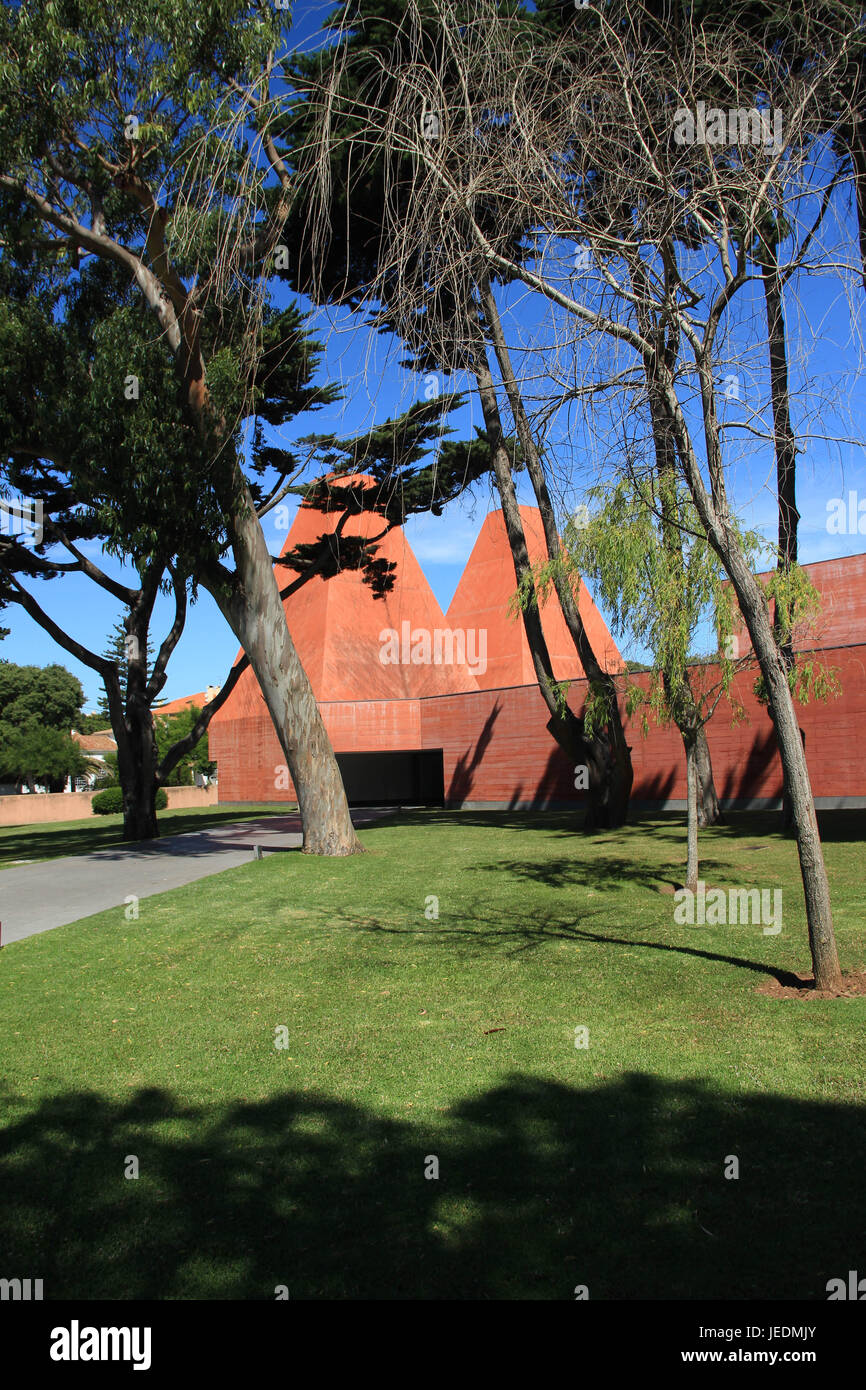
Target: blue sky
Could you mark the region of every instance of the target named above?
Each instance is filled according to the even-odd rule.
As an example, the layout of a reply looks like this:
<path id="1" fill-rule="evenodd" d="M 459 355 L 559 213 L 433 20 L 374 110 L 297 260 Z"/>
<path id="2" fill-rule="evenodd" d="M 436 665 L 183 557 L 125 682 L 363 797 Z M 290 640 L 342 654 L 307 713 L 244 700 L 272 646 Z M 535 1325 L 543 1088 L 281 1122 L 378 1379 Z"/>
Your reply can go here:
<path id="1" fill-rule="evenodd" d="M 401 410 L 424 393 L 424 380 L 399 368 L 381 337 L 371 339 L 344 326 L 327 339 L 324 376 L 339 383 L 347 396 L 343 403 L 295 420 L 290 428 L 292 437 L 333 428 L 351 435 Z M 827 531 L 827 501 L 854 489 L 866 501 L 866 467 L 860 447 L 815 439 L 799 460 L 800 558 L 803 563 L 866 551 L 866 535 L 833 535 Z M 409 519 L 404 530 L 443 611 L 447 609 L 486 513 L 499 504 L 490 482 L 478 483 L 472 495 L 449 506 L 439 518 L 428 515 Z M 235 656 L 238 645 L 209 595 L 203 591 L 190 609 L 186 629 L 171 662 L 164 696 L 170 699 L 222 682 Z M 844 392 L 844 418 L 831 417 L 829 433 L 858 436 L 866 415 L 862 381 L 846 378 L 855 366 L 841 307 L 830 305 L 837 294 L 828 280 L 810 286 L 805 303 L 809 314 L 826 318 L 820 362 L 812 364 L 813 387 Z M 100 651 L 120 612 L 116 601 L 85 579 L 74 575 L 31 587 L 52 616 L 88 646 Z M 101 689 L 96 674 L 61 651 L 25 613 L 11 606 L 3 619 L 12 633 L 0 646 L 1 657 L 21 663 L 61 662 L 81 678 L 91 708 Z M 733 488 L 745 520 L 772 538 L 776 527 L 772 451 L 753 448 L 749 452 L 733 469 Z M 472 398 L 451 420 L 456 435 L 470 434 L 481 421 L 478 404 Z M 167 599 L 158 600 L 153 631 L 155 642 L 170 621 L 172 608 Z M 265 517 L 265 533 L 274 554 L 278 553 L 286 533 L 277 529 L 274 512 Z M 579 439 L 572 444 L 553 441 L 553 453 L 568 462 L 572 448 L 579 450 Z M 93 545 L 92 553 L 111 573 L 120 574 L 120 567 Z M 521 501 L 533 503 L 524 478 L 520 481 Z M 583 466 L 576 474 L 588 481 L 592 469 Z M 639 647 L 628 652 L 640 657 Z"/>
<path id="2" fill-rule="evenodd" d="M 805 450 L 798 462 L 801 563 L 866 551 L 866 534 L 831 534 L 827 528 L 827 502 L 854 490 L 866 502 L 866 462 L 859 442 L 866 414 L 858 344 L 866 297 L 859 286 L 846 298 L 839 277 L 827 275 L 792 285 L 785 305 L 792 362 L 803 352 L 792 373 L 794 423 Z M 400 411 L 425 393 L 425 380 L 397 366 L 401 353 L 387 340 L 359 329 L 345 316 L 315 315 L 313 329 L 327 343 L 322 377 L 341 386 L 346 398 L 340 404 L 296 419 L 287 430 L 288 441 L 311 431 L 354 434 Z M 443 611 L 448 607 L 485 515 L 499 503 L 487 480 L 438 517 L 410 518 L 404 530 Z M 236 654 L 237 643 L 209 596 L 203 591 L 190 610 L 183 638 L 171 661 L 164 696 L 169 699 L 222 683 Z M 83 643 L 100 652 L 120 613 L 116 601 L 85 579 L 75 575 L 31 586 L 49 613 Z M 772 539 L 776 524 L 773 449 L 746 432 L 732 431 L 730 486 L 742 519 Z M 562 409 L 553 421 L 547 443 L 555 475 L 571 475 L 575 484 L 563 501 L 572 506 L 607 467 L 604 430 L 596 434 L 580 414 Z M 89 709 L 96 705 L 101 683 L 91 670 L 67 655 L 20 609 L 10 605 L 1 621 L 12 633 L 0 646 L 0 657 L 21 663 L 61 662 L 82 679 Z M 551 311 L 548 303 L 514 288 L 501 299 L 518 366 L 529 374 L 538 370 L 537 340 L 550 335 Z M 747 367 L 741 372 L 740 397 L 724 407 L 728 421 L 750 420 L 749 410 L 765 403 L 766 384 L 759 356 L 761 300 L 754 300 L 754 322 L 749 324 L 747 303 L 739 306 L 736 351 Z M 301 5 L 296 28 L 300 41 L 314 33 L 331 4 Z M 456 436 L 470 435 L 481 421 L 478 403 L 471 396 L 468 405 L 450 420 Z M 151 640 L 154 647 L 171 621 L 172 603 L 162 598 L 157 605 Z M 286 534 L 275 529 L 273 512 L 265 520 L 265 534 L 275 555 Z M 850 210 L 840 197 L 837 229 L 850 237 Z M 114 575 L 121 569 L 94 546 L 90 552 Z M 441 380 L 442 389 L 465 389 L 466 382 Z M 520 481 L 521 501 L 533 502 L 524 480 Z M 643 656 L 639 647 L 622 646 L 629 656 Z"/>

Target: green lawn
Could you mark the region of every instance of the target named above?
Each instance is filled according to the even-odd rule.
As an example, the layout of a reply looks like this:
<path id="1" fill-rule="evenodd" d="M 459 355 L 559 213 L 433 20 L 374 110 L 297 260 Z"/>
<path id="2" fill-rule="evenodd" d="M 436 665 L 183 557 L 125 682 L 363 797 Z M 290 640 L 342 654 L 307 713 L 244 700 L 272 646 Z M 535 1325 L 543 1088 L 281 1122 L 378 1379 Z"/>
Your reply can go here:
<path id="1" fill-rule="evenodd" d="M 70 855 L 89 853 L 122 842 L 123 816 L 118 815 L 94 816 L 88 820 L 0 828 L 0 870 L 18 863 L 49 859 Z M 158 815 L 158 823 L 163 836 L 198 830 L 224 822 L 237 821 L 272 813 L 281 814 L 295 810 L 295 806 L 284 806 L 276 810 L 273 803 L 258 805 L 245 805 L 241 807 L 210 806 L 162 811 Z"/>
<path id="2" fill-rule="evenodd" d="M 713 886 L 784 887 L 783 933 L 766 937 L 758 926 L 676 927 L 671 887 L 679 880 L 684 828 L 664 818 L 584 838 L 565 815 L 421 813 L 384 821 L 361 832 L 369 854 L 336 861 L 281 853 L 141 903 L 140 920 L 126 923 L 121 908 L 13 945 L 0 951 L 0 1022 L 4 1052 L 0 1174 L 2 1275 L 44 1278 L 46 1298 L 269 1298 L 284 1284 L 293 1298 L 573 1298 L 577 1284 L 597 1298 L 826 1298 L 826 1280 L 866 1266 L 864 1041 L 866 998 L 778 1002 L 756 991 L 763 980 L 809 966 L 795 845 L 773 832 L 775 818 L 747 815 L 702 836 L 703 876 Z M 866 815 L 837 813 L 822 818 L 844 968 L 866 967 L 866 893 L 862 865 Z M 140 1162 L 139 1180 L 123 1178 L 128 1155 Z M 739 1158 L 739 1179 L 724 1178 L 727 1156 Z M 575 1048 L 575 1028 L 589 1028 L 589 1048 Z M 439 897 L 439 920 L 424 917 L 430 895 Z M 439 1179 L 424 1178 L 431 1156 L 439 1160 Z M 278 1027 L 288 1029 L 288 1048 L 274 1047 Z"/>

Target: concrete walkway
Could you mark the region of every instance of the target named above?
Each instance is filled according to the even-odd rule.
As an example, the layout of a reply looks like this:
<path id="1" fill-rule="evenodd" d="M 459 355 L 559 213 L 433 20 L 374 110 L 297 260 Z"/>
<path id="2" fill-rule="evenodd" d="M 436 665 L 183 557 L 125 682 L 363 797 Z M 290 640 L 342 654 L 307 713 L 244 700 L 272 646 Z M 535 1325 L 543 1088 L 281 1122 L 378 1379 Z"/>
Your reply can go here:
<path id="1" fill-rule="evenodd" d="M 85 855 L 71 856 L 0 870 L 0 943 L 4 945 L 115 907 L 121 907 L 130 894 L 142 899 L 252 861 L 257 845 L 263 853 L 299 849 L 303 841 L 297 813 L 241 822 L 231 822 L 137 846 L 119 845 Z M 352 820 L 357 828 L 394 813 L 390 810 L 352 810 Z"/>

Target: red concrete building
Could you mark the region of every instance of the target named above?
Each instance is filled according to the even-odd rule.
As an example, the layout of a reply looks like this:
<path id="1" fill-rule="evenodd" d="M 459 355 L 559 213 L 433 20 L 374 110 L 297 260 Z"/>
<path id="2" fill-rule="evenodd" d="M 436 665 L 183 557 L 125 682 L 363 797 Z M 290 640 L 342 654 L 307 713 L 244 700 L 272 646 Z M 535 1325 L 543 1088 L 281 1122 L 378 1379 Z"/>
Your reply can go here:
<path id="1" fill-rule="evenodd" d="M 515 578 L 500 511 L 487 516 L 447 614 L 443 614 L 402 531 L 393 531 L 378 552 L 397 565 L 394 592 L 377 601 L 357 573 L 345 573 L 326 581 L 316 578 L 284 603 L 289 627 L 315 693 L 353 803 L 399 802 L 522 808 L 578 803 L 573 768 L 546 731 L 547 711 L 537 686 L 521 621 L 508 613 Z M 817 659 L 835 671 L 842 693 L 829 703 L 811 702 L 799 710 L 815 797 L 820 806 L 866 804 L 866 770 L 857 739 L 866 711 L 866 554 L 805 566 L 823 599 L 822 618 L 809 643 Z M 294 801 L 279 745 L 253 672 L 248 669 L 210 727 L 210 752 L 218 764 L 220 802 Z M 730 706 L 723 700 L 707 729 L 718 793 L 726 805 L 766 805 L 778 802 L 783 784 L 772 721 L 752 693 L 756 670 L 738 674 L 733 691 L 746 719 L 732 726 Z M 646 739 L 635 724 L 630 725 L 636 805 L 685 806 L 684 748 L 676 728 L 652 726 Z M 571 681 L 569 704 L 580 711 L 586 680 L 556 602 L 542 607 L 542 620 L 557 679 Z M 621 672 L 623 660 L 587 590 L 580 584 L 579 607 L 597 655 L 608 670 Z M 337 519 L 301 507 L 282 551 L 315 539 Z M 540 517 L 535 509 L 520 508 L 533 562 L 544 554 Z M 377 520 L 363 516 L 348 523 L 348 534 L 364 534 Z"/>

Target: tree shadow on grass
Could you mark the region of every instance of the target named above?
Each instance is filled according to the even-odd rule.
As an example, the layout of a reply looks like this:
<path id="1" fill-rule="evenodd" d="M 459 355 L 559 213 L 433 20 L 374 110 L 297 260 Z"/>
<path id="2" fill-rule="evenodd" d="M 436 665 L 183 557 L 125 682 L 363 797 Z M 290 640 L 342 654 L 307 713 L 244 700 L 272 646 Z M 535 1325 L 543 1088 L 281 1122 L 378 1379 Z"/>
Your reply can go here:
<path id="1" fill-rule="evenodd" d="M 400 810 L 382 829 L 393 829 L 411 826 L 429 828 L 437 825 L 458 827 L 467 825 L 493 829 L 536 830 L 572 839 L 578 847 L 583 842 L 620 844 L 631 835 L 647 836 L 654 843 L 667 842 L 685 849 L 686 820 L 684 811 L 649 811 L 633 813 L 622 830 L 597 830 L 587 834 L 582 829 L 583 806 L 577 801 L 573 810 L 475 810 L 471 806 L 456 810 L 428 809 L 416 811 Z M 725 841 L 774 839 L 793 843 L 791 836 L 783 831 L 780 811 L 769 810 L 725 810 L 725 824 L 700 831 L 699 843 L 718 837 Z M 829 842 L 866 841 L 866 808 L 819 811 L 818 816 L 822 838 Z"/>
<path id="2" fill-rule="evenodd" d="M 592 1299 L 825 1299 L 827 1280 L 864 1266 L 866 1112 L 857 1107 L 797 1100 L 775 1095 L 725 1096 L 697 1081 L 671 1082 L 640 1073 L 592 1085 L 593 1053 L 574 1051 L 575 1070 L 583 1089 L 517 1074 L 426 1125 L 384 1118 L 358 1105 L 318 1094 L 285 1091 L 263 1102 L 192 1106 L 161 1090 L 141 1090 L 124 1102 L 84 1090 L 53 1095 L 25 1114 L 19 1099 L 0 1134 L 2 1277 L 43 1278 L 46 1299 L 273 1299 L 280 1284 L 295 1298 L 478 1299 L 573 1298 L 576 1285 L 586 1285 Z M 140 1163 L 139 1180 L 123 1178 L 128 1154 Z M 739 1179 L 725 1180 L 731 1155 L 739 1160 Z M 439 1180 L 423 1176 L 433 1155 L 439 1162 Z"/>
<path id="3" fill-rule="evenodd" d="M 475 866 L 472 872 L 490 873 L 540 883 L 548 887 L 559 888 L 574 886 L 604 888 L 635 884 L 644 888 L 657 888 L 663 884 L 672 884 L 675 871 L 668 865 L 653 866 L 646 862 L 619 856 L 594 856 L 588 860 L 564 856 L 553 858 L 523 859 L 508 859 Z"/>
<path id="4" fill-rule="evenodd" d="M 683 886 L 685 871 L 685 855 L 682 862 L 652 864 L 646 860 L 609 855 L 595 855 L 589 860 L 572 857 L 526 859 L 508 859 L 475 866 L 470 872 L 489 873 L 527 880 L 553 888 L 579 887 L 599 889 L 620 888 L 632 885 L 648 890 L 673 891 Z M 741 868 L 726 860 L 707 856 L 700 859 L 700 877 L 713 885 L 713 875 L 738 881 L 742 875 Z"/>
<path id="5" fill-rule="evenodd" d="M 229 810 L 218 806 L 193 813 L 177 812 L 159 816 L 160 838 L 154 841 L 122 841 L 122 816 L 92 817 L 53 830 L 48 823 L 0 829 L 0 854 L 4 860 L 40 861 L 72 855 L 84 855 L 96 852 L 114 851 L 116 856 L 134 850 L 145 850 L 150 846 L 157 852 L 164 841 L 179 835 L 227 825 L 235 821 L 270 815 L 269 811 Z"/>
<path id="6" fill-rule="evenodd" d="M 554 913 L 538 911 L 523 919 L 487 913 L 472 905 L 461 906 L 460 925 L 444 921 L 427 924 L 422 928 L 417 924 L 401 925 L 372 918 L 360 919 L 343 913 L 331 913 L 332 923 L 338 921 L 355 931 L 385 936 L 428 936 L 452 949 L 458 940 L 471 955 L 500 948 L 506 957 L 513 957 L 557 941 L 576 944 L 588 942 L 602 946 L 618 946 L 664 952 L 715 962 L 772 978 L 785 987 L 801 988 L 804 982 L 798 974 L 773 964 L 686 945 L 590 930 Z M 609 921 L 610 911 L 599 909 L 582 913 L 581 922 L 602 916 Z"/>

